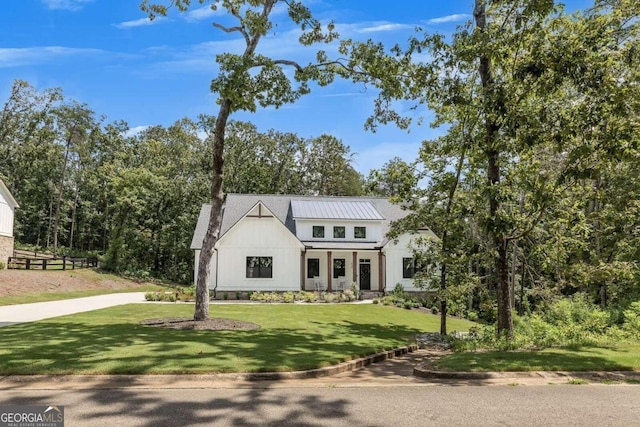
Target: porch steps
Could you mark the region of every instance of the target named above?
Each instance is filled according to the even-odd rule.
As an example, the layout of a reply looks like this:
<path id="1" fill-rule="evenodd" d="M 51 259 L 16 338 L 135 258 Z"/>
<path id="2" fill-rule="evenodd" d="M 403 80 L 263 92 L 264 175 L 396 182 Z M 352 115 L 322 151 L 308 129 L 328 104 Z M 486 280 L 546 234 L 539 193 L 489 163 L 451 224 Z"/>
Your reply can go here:
<path id="1" fill-rule="evenodd" d="M 367 300 L 370 299 L 380 298 L 385 295 L 384 294 L 383 292 L 375 291 L 371 291 L 365 290 L 367 291 L 361 291 L 360 296 L 361 294 L 361 299 Z"/>

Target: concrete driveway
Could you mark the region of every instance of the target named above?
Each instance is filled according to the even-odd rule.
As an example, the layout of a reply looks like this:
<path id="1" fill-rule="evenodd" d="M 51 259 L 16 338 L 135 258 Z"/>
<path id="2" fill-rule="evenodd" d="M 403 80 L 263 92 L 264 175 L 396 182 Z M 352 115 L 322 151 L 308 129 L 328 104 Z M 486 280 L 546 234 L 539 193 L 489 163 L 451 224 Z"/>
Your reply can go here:
<path id="1" fill-rule="evenodd" d="M 0 327 L 14 324 L 34 321 L 105 308 L 115 306 L 133 303 L 140 303 L 145 302 L 144 292 L 136 292 L 132 293 L 119 293 L 55 301 L 5 306 L 0 306 Z"/>

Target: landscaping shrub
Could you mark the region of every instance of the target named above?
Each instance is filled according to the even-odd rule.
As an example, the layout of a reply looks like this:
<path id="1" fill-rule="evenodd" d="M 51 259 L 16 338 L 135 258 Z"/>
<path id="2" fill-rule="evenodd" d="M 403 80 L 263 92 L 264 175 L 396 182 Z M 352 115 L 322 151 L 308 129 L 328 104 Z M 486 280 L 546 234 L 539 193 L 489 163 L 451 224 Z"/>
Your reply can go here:
<path id="1" fill-rule="evenodd" d="M 336 295 L 332 293 L 325 293 L 321 294 L 321 300 L 322 300 L 327 303 L 331 303 L 335 302 L 336 298 Z"/>
<path id="2" fill-rule="evenodd" d="M 282 295 L 282 301 L 285 303 L 293 303 L 295 300 L 295 294 L 292 292 L 290 291 L 283 294 Z"/>

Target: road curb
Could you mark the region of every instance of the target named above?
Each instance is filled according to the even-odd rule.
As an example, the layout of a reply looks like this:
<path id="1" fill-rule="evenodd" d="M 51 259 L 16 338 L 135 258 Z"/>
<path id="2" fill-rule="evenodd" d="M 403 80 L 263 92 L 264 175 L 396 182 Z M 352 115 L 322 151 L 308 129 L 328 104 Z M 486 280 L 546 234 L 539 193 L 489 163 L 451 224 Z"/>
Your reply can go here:
<path id="1" fill-rule="evenodd" d="M 458 372 L 440 371 L 429 369 L 429 365 L 420 365 L 413 368 L 413 374 L 418 377 L 428 379 L 461 380 L 483 380 L 535 378 L 550 379 L 563 379 L 570 380 L 576 378 L 584 379 L 607 380 L 640 380 L 640 372 L 636 371 L 583 371 L 579 372 L 573 371 L 525 371 L 503 372 Z"/>

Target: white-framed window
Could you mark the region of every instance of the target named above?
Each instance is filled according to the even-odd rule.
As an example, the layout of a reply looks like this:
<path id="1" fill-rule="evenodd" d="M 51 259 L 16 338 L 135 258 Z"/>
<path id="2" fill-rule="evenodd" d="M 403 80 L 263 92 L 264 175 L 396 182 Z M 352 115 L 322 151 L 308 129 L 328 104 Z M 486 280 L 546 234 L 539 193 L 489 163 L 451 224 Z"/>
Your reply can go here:
<path id="1" fill-rule="evenodd" d="M 246 278 L 272 278 L 273 258 L 271 257 L 249 256 L 251 257 L 246 257 Z"/>
<path id="2" fill-rule="evenodd" d="M 366 227 L 362 226 L 358 226 L 354 227 L 354 237 L 357 239 L 362 239 L 366 238 Z"/>
<path id="3" fill-rule="evenodd" d="M 313 238 L 324 238 L 325 236 L 325 227 L 323 226 L 313 226 L 312 229 L 312 234 Z"/>

